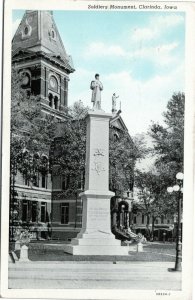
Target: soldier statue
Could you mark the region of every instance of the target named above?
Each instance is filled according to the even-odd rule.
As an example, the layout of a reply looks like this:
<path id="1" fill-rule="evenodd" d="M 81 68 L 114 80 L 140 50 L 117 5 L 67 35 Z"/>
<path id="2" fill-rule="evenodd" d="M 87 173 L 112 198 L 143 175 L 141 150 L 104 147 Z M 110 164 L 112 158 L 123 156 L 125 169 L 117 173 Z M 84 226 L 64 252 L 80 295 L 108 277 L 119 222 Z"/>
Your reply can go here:
<path id="1" fill-rule="evenodd" d="M 92 90 L 92 97 L 91 102 L 93 102 L 93 108 L 99 110 L 101 109 L 101 91 L 103 90 L 103 86 L 99 79 L 99 74 L 95 74 L 95 80 L 91 81 L 90 89 Z"/>

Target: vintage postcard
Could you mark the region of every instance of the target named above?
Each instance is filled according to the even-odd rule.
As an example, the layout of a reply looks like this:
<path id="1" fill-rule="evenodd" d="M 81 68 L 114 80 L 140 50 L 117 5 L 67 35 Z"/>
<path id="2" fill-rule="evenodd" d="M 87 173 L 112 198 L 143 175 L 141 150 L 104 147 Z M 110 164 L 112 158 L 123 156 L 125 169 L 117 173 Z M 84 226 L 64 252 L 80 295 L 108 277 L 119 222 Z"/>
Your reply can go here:
<path id="1" fill-rule="evenodd" d="M 141 1 L 42 1 L 6 0 L 4 4 L 2 154 L 1 287 L 1 297 L 6 298 L 123 299 L 155 299 L 164 298 L 182 300 L 192 299 L 193 251 L 193 148 L 194 124 L 195 38 L 193 33 L 195 24 L 195 2 Z"/>

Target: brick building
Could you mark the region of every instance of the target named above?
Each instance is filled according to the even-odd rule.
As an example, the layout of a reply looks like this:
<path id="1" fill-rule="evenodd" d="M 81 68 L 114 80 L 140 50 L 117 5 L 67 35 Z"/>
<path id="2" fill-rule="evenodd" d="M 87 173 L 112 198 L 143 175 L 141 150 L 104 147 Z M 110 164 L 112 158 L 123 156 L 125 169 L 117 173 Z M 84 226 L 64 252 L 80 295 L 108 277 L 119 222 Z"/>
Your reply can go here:
<path id="1" fill-rule="evenodd" d="M 26 90 L 27 94 L 40 96 L 41 109 L 44 114 L 49 114 L 56 117 L 61 123 L 65 122 L 69 117 L 66 112 L 68 104 L 68 84 L 70 74 L 74 72 L 73 62 L 70 55 L 67 54 L 61 39 L 53 17 L 52 11 L 37 11 L 27 10 L 24 15 L 12 41 L 12 64 L 22 75 L 22 88 Z M 81 181 L 80 186 L 73 196 L 69 197 L 65 197 L 62 192 L 66 189 L 67 179 L 62 176 L 55 176 L 47 172 L 38 172 L 36 180 L 33 184 L 25 178 L 25 174 L 17 173 L 14 182 L 14 187 L 17 192 L 17 198 L 19 206 L 19 218 L 22 222 L 23 227 L 26 223 L 37 238 L 37 231 L 42 232 L 38 235 L 45 238 L 49 235 L 54 239 L 66 239 L 74 237 L 79 232 L 82 225 L 82 203 L 79 194 L 83 188 L 84 180 L 81 173 Z M 110 122 L 110 127 L 114 136 L 118 137 L 121 131 L 128 131 L 119 112 L 114 109 L 112 109 L 113 117 Z M 37 159 L 44 159 L 46 164 L 49 163 L 49 148 L 48 152 L 41 156 L 37 152 Z M 27 150 L 23 155 L 26 155 L 27 160 L 30 154 Z"/>

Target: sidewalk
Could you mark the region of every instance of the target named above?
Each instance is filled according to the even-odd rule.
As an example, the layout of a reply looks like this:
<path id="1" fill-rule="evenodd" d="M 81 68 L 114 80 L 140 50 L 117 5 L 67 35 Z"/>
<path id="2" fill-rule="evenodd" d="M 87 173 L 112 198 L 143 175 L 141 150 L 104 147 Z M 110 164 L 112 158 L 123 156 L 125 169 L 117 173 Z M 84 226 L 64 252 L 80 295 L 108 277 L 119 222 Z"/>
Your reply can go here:
<path id="1" fill-rule="evenodd" d="M 18 289 L 54 289 L 58 288 L 61 289 L 65 288 L 74 289 L 99 289 L 103 288 L 110 289 L 128 289 L 151 290 L 181 290 L 181 273 L 177 272 L 168 272 L 168 268 L 174 267 L 174 262 L 145 262 L 119 261 L 121 262 L 91 261 L 51 261 L 53 262 L 44 261 L 40 262 L 34 262 L 9 264 L 9 288 Z"/>

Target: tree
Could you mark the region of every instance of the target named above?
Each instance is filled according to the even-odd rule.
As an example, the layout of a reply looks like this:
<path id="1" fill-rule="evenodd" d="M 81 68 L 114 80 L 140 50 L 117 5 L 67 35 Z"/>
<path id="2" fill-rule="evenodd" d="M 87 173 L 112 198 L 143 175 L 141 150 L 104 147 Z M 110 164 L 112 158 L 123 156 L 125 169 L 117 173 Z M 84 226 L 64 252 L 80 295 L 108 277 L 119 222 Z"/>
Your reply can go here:
<path id="1" fill-rule="evenodd" d="M 83 103 L 79 101 L 72 106 L 69 111 L 72 118 L 61 124 L 59 124 L 61 127 L 60 131 L 62 134 L 56 139 L 51 151 L 52 153 L 53 176 L 60 176 L 64 178 L 66 182 L 66 188 L 63 192 L 58 194 L 59 197 L 67 196 L 76 192 L 81 185 L 81 181 L 84 182 L 84 178 L 86 153 L 86 124 L 85 117 L 89 107 L 84 107 Z M 121 131 L 117 138 L 115 138 L 114 129 L 110 128 L 109 160 L 110 174 L 109 182 L 110 184 L 110 189 L 118 195 L 122 196 L 123 192 L 128 190 L 132 192 L 134 180 L 134 172 L 135 160 L 143 156 L 143 150 L 137 143 L 136 147 L 128 132 Z"/>
<path id="2" fill-rule="evenodd" d="M 34 173 L 37 172 L 38 168 L 45 168 L 45 161 L 40 158 L 44 155 L 48 155 L 51 142 L 55 135 L 57 123 L 56 119 L 50 115 L 44 115 L 41 109 L 40 98 L 32 95 L 28 95 L 25 89 L 22 88 L 22 76 L 19 75 L 17 70 L 13 68 L 12 71 L 12 88 L 11 111 L 11 129 L 10 162 L 11 174 L 15 175 L 16 170 L 26 174 L 28 180 L 33 181 L 34 179 Z M 39 158 L 35 159 L 35 158 L 38 153 Z"/>
<path id="3" fill-rule="evenodd" d="M 167 110 L 163 113 L 165 126 L 154 123 L 151 127 L 149 132 L 154 142 L 154 146 L 153 153 L 157 156 L 155 164 L 158 171 L 162 174 L 166 175 L 169 179 L 169 184 L 174 184 L 175 176 L 177 172 L 183 171 L 184 144 L 184 109 L 185 97 L 183 93 L 175 93 L 169 101 L 167 105 Z"/>
<path id="4" fill-rule="evenodd" d="M 89 108 L 85 107 L 81 101 L 80 101 L 75 103 L 69 110 L 69 114 L 70 118 L 65 121 L 65 122 L 58 124 L 58 128 L 59 136 L 55 138 L 55 140 L 52 146 L 50 154 L 50 162 L 52 166 L 52 176 L 57 177 L 63 178 L 64 184 L 64 189 L 62 192 L 58 193 L 58 197 L 65 197 L 70 195 L 74 195 L 77 193 L 78 189 L 83 188 L 84 180 L 85 163 L 86 147 L 86 123 L 84 118 Z"/>
<path id="5" fill-rule="evenodd" d="M 110 189 L 115 192 L 117 196 L 122 196 L 123 192 L 128 191 L 132 191 L 134 183 L 134 172 L 135 164 L 137 160 L 142 158 L 147 152 L 147 150 L 144 143 L 139 142 L 138 138 L 131 138 L 128 132 L 124 131 L 120 131 L 118 135 L 115 134 L 115 130 L 111 128 L 110 131 L 109 157 L 110 177 Z"/>
<path id="6" fill-rule="evenodd" d="M 174 214 L 177 208 L 177 200 L 175 195 L 171 197 L 167 193 L 167 187 L 175 184 L 175 177 L 176 173 L 183 170 L 183 161 L 184 139 L 184 105 L 185 97 L 183 93 L 177 93 L 172 96 L 167 105 L 167 110 L 163 113 L 164 119 L 164 126 L 154 122 L 150 128 L 149 133 L 153 140 L 154 147 L 150 150 L 155 157 L 155 168 L 147 172 L 143 172 L 138 170 L 136 172 L 135 183 L 137 190 L 139 208 L 147 217 L 147 228 L 149 225 L 149 217 L 152 217 L 152 231 L 153 233 L 155 219 L 167 214 Z"/>
<path id="7" fill-rule="evenodd" d="M 150 216 L 152 219 L 152 237 L 153 239 L 154 224 L 155 220 L 159 217 L 164 216 L 168 214 L 170 215 L 175 212 L 176 204 L 176 198 L 171 198 L 167 195 L 166 191 L 167 183 L 167 178 L 162 175 L 158 173 L 153 173 L 152 171 L 144 172 L 136 170 L 135 182 L 138 200 L 138 204 L 137 205 L 139 209 L 137 209 L 147 216 L 147 226 L 146 224 L 148 236 L 150 236 L 150 232 L 149 228 Z"/>
<path id="8" fill-rule="evenodd" d="M 23 89 L 22 84 L 22 76 L 17 69 L 12 68 L 11 93 L 11 121 L 10 128 L 11 126 L 10 139 L 10 225 L 16 225 L 19 221 L 19 204 L 17 200 L 17 191 L 15 186 L 16 182 L 16 176 L 18 172 L 24 175 L 26 180 L 32 184 L 36 184 L 37 176 L 37 172 L 41 171 L 47 173 L 48 171 L 48 163 L 44 159 L 48 154 L 51 142 L 54 137 L 57 121 L 51 116 L 46 116 L 42 113 L 40 101 L 40 98 L 29 94 L 27 90 Z"/>

